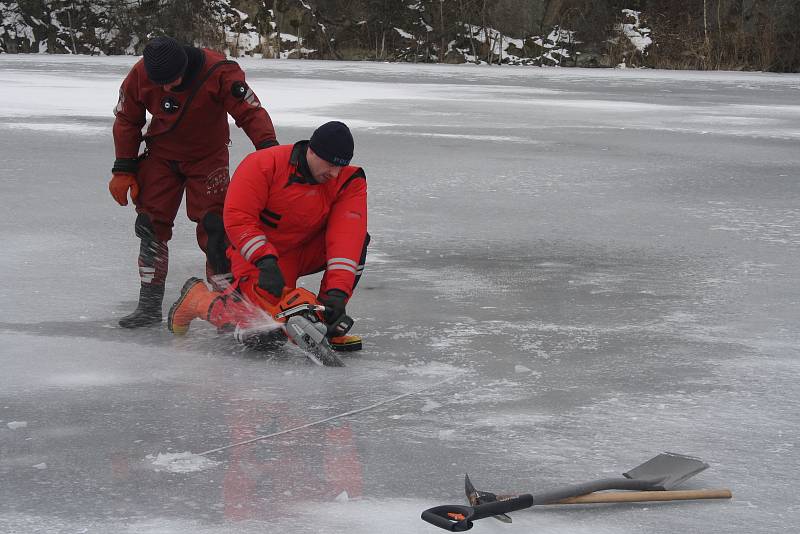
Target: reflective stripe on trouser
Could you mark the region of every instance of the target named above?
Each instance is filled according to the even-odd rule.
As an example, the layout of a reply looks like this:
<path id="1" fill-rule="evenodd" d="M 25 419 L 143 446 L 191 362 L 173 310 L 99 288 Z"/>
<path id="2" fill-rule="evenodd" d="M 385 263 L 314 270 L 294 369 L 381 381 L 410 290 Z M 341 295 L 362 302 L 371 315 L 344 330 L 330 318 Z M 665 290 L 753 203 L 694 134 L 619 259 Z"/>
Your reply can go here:
<path id="1" fill-rule="evenodd" d="M 140 250 L 138 258 L 138 265 L 140 280 L 142 284 L 164 286 L 168 269 L 168 248 L 165 242 L 143 239 L 140 243 Z"/>

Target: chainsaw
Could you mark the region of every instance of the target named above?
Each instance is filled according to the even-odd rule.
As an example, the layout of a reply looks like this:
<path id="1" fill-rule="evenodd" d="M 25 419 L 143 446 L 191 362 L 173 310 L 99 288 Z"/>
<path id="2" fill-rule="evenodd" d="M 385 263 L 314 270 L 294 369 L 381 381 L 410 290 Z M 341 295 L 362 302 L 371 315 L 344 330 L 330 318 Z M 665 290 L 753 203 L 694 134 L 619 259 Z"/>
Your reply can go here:
<path id="1" fill-rule="evenodd" d="M 281 329 L 292 342 L 303 350 L 306 356 L 317 365 L 324 366 L 343 367 L 344 363 L 336 353 L 336 350 L 359 350 L 361 341 L 348 341 L 349 336 L 345 336 L 353 324 L 353 319 L 346 315 L 342 316 L 334 325 L 328 325 L 322 320 L 326 307 L 318 302 L 316 295 L 304 288 L 295 288 L 285 291 L 277 305 L 268 310 L 274 320 L 282 325 Z M 330 342 L 331 338 L 343 340 L 342 343 L 338 343 L 335 351 Z"/>

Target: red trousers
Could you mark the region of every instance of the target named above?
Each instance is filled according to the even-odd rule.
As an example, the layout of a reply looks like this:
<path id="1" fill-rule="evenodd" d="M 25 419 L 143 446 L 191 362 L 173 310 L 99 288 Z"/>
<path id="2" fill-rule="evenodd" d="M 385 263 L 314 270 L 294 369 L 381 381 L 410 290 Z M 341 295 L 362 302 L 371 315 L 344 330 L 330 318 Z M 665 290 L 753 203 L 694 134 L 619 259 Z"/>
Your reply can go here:
<path id="1" fill-rule="evenodd" d="M 279 251 L 278 265 L 284 278 L 286 286 L 290 288 L 295 288 L 299 277 L 319 272 L 325 269 L 326 261 L 325 234 L 321 232 L 309 242 L 288 251 Z M 256 305 L 266 299 L 275 304 L 279 299 L 273 299 L 271 295 L 257 287 L 259 272 L 258 268 L 252 264 L 248 264 L 246 269 L 234 271 L 235 285 L 241 294 Z M 319 293 L 323 294 L 327 288 L 325 276 L 323 276 Z"/>
<path id="2" fill-rule="evenodd" d="M 220 329 L 237 326 L 241 328 L 249 328 L 264 317 L 260 310 L 266 311 L 271 317 L 276 311 L 280 298 L 274 296 L 258 286 L 259 269 L 250 263 L 245 270 L 237 269 L 234 273 L 234 282 L 223 292 L 223 298 L 216 300 L 208 314 L 208 320 Z M 326 261 L 324 233 L 321 233 L 310 242 L 281 254 L 278 262 L 287 288 L 295 288 L 299 277 L 321 271 L 325 268 Z M 244 297 L 244 302 L 240 297 Z"/>
<path id="3" fill-rule="evenodd" d="M 229 263 L 225 254 L 227 240 L 222 222 L 222 213 L 229 180 L 229 156 L 227 146 L 223 145 L 219 150 L 199 160 L 177 162 L 149 154 L 140 161 L 137 176 L 139 194 L 136 203 L 136 211 L 141 215 L 146 215 L 152 228 L 159 251 L 155 261 L 145 260 L 145 264 L 154 262 L 154 266 L 146 265 L 148 276 L 142 278 L 143 282 L 163 285 L 166 278 L 168 250 L 166 244 L 171 238 L 175 219 L 185 192 L 187 214 L 190 220 L 196 223 L 196 238 L 199 246 L 208 258 L 207 275 L 223 274 L 229 271 Z M 140 257 L 140 269 L 143 262 Z"/>
<path id="4" fill-rule="evenodd" d="M 229 181 L 229 158 L 227 145 L 201 160 L 180 162 L 167 160 L 151 155 L 144 158 L 139 164 L 137 180 L 140 189 L 136 207 L 138 213 L 145 213 L 150 217 L 157 239 L 165 242 L 171 239 L 173 226 L 185 190 L 186 194 L 186 208 L 189 219 L 197 224 L 197 239 L 201 249 L 206 250 L 207 238 L 206 231 L 200 222 L 207 213 L 216 213 L 221 216 Z"/>
<path id="5" fill-rule="evenodd" d="M 258 287 L 259 269 L 254 265 L 248 263 L 245 268 L 238 268 L 233 272 L 234 282 L 225 293 L 225 298 L 219 300 L 209 315 L 210 322 L 220 328 L 229 325 L 237 325 L 246 328 L 250 320 L 257 316 L 253 308 L 264 310 L 272 315 L 280 299 Z M 327 259 L 324 232 L 321 232 L 310 241 L 293 249 L 279 252 L 278 265 L 282 273 L 286 287 L 295 289 L 299 277 L 319 272 L 325 269 Z M 318 295 L 323 295 L 327 289 L 327 273 L 323 277 Z M 363 247 L 360 267 L 364 265 L 369 239 L 368 235 Z M 245 298 L 246 304 L 233 297 L 237 292 Z M 359 272 L 354 283 L 357 284 L 361 276 Z"/>

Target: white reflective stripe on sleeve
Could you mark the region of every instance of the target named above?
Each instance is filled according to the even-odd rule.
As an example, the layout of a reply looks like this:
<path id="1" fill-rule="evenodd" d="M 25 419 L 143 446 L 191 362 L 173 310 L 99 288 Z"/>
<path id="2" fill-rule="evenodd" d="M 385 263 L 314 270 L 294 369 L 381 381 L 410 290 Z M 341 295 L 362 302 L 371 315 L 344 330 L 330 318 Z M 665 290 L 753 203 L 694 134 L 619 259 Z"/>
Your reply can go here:
<path id="1" fill-rule="evenodd" d="M 339 270 L 345 270 L 350 272 L 354 274 L 356 274 L 356 270 L 354 267 L 338 263 L 333 265 L 329 265 L 327 268 L 328 271 Z"/>
<path id="2" fill-rule="evenodd" d="M 348 265 L 349 265 L 355 268 L 358 264 L 356 262 L 348 258 L 342 258 L 333 258 L 328 260 L 326 264 L 331 265 L 337 263 L 342 263 Z"/>
<path id="3" fill-rule="evenodd" d="M 241 253 L 245 260 L 249 261 L 254 251 L 260 247 L 266 244 L 267 240 L 265 236 L 261 235 L 253 238 L 248 241 L 241 249 Z"/>

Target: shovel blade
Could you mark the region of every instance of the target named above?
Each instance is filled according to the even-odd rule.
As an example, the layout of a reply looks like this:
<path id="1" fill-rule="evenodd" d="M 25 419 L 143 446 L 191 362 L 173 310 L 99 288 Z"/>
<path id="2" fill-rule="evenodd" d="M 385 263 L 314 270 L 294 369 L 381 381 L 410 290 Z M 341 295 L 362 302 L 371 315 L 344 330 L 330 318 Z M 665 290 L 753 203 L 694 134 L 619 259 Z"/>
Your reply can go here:
<path id="1" fill-rule="evenodd" d="M 626 478 L 636 480 L 651 480 L 656 481 L 653 486 L 666 490 L 678 485 L 709 467 L 710 466 L 698 458 L 674 453 L 665 452 L 660 454 L 644 463 L 623 474 Z"/>
<path id="2" fill-rule="evenodd" d="M 498 496 L 490 492 L 481 491 L 476 489 L 472 483 L 468 475 L 465 475 L 465 492 L 471 506 L 475 507 L 484 504 L 497 501 L 498 500 Z M 491 516 L 498 520 L 507 523 L 512 523 L 511 517 L 505 514 Z"/>

